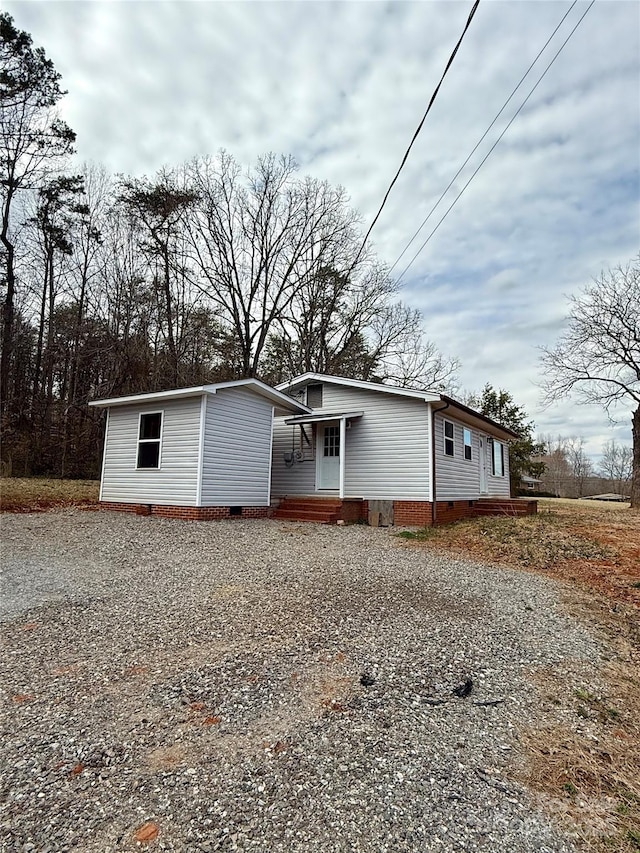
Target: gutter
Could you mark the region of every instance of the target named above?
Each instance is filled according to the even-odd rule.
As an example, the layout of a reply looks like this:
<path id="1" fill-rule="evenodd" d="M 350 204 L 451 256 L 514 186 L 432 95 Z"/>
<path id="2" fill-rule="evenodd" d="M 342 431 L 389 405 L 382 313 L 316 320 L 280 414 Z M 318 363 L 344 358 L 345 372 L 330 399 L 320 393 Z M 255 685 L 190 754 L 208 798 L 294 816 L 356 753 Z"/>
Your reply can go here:
<path id="1" fill-rule="evenodd" d="M 449 408 L 451 404 L 448 400 L 444 406 L 436 409 L 431 406 L 431 423 L 432 479 L 432 526 L 436 526 L 437 514 L 436 476 L 436 457 L 435 434 L 435 413 L 444 411 Z"/>

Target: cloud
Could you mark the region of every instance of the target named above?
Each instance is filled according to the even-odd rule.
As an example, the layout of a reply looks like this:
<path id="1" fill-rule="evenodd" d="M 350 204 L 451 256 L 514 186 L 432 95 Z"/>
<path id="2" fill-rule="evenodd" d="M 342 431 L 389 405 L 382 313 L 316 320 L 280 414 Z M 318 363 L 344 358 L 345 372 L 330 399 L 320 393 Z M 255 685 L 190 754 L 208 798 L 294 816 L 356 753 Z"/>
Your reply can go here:
<path id="1" fill-rule="evenodd" d="M 293 153 L 304 172 L 345 187 L 366 225 L 372 220 L 466 20 L 470 5 L 448 3 L 188 2 L 69 3 L 51 1 L 35 4 L 8 2 L 5 7 L 53 60 L 69 93 L 63 104 L 64 115 L 78 135 L 78 159 L 102 162 L 110 171 L 141 175 L 224 147 L 248 165 L 264 152 Z M 538 410 L 538 345 L 551 345 L 561 330 L 567 308 L 566 298 L 606 268 L 635 256 L 640 244 L 640 11 L 637 4 L 613 1 L 595 4 L 504 137 L 403 279 L 403 299 L 423 312 L 426 332 L 444 352 L 461 357 L 463 387 L 478 389 L 487 381 L 507 389 L 534 414 L 540 428 L 586 435 L 594 454 L 613 429 L 600 409 L 565 403 L 546 411 Z M 571 4 L 570 3 L 482 3 L 371 239 L 381 259 L 392 265 Z M 401 273 L 506 125 L 586 6 L 577 4 L 541 61 L 394 271 Z M 615 435 L 631 437 L 628 425 Z"/>

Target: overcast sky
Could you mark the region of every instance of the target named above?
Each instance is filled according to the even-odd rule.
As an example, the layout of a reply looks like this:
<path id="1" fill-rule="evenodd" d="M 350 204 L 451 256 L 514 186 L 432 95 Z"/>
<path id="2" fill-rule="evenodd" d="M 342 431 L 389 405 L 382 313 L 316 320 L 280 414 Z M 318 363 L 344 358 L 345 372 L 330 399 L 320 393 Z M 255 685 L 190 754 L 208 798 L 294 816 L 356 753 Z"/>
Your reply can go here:
<path id="1" fill-rule="evenodd" d="M 139 176 L 224 147 L 247 165 L 267 151 L 294 155 L 304 173 L 344 186 L 369 226 L 466 21 L 472 2 L 58 2 L 4 2 L 4 6 L 53 61 L 68 91 L 62 113 L 77 134 L 78 160 L 102 163 L 111 171 Z M 574 293 L 605 269 L 632 258 L 640 249 L 640 3 L 598 0 L 481 170 L 405 276 L 403 298 L 423 312 L 427 334 L 444 353 L 461 358 L 461 387 L 477 391 L 487 382 L 510 391 L 544 433 L 584 436 L 594 457 L 608 438 L 631 443 L 629 408 L 618 411 L 622 422 L 612 427 L 601 410 L 568 401 L 540 411 L 538 345 L 552 344 L 563 328 L 567 294 Z M 372 238 L 379 258 L 392 265 L 571 4 L 567 2 L 495 2 L 483 0 Z M 402 271 L 511 118 L 586 8 L 579 1 L 517 94 L 395 271 Z"/>

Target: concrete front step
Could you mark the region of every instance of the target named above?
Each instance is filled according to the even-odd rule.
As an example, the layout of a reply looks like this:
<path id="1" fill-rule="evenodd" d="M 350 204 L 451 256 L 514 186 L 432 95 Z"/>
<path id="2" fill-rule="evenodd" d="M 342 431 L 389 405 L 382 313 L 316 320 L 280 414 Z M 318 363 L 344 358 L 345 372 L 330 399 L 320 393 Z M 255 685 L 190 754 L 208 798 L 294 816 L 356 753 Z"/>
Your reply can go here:
<path id="1" fill-rule="evenodd" d="M 339 517 L 342 505 L 341 498 L 317 498 L 305 496 L 298 497 L 284 498 L 274 513 L 274 519 L 308 521 L 329 524 L 335 524 Z"/>
<path id="2" fill-rule="evenodd" d="M 336 514 L 315 513 L 310 511 L 282 510 L 276 510 L 273 517 L 274 519 L 279 520 L 310 522 L 325 524 L 335 524 L 338 519 Z"/>
<path id="3" fill-rule="evenodd" d="M 280 503 L 278 509 L 286 508 L 307 509 L 317 511 L 336 511 L 340 509 L 342 505 L 342 501 L 338 500 L 334 501 L 328 501 L 308 499 L 301 500 L 287 499 Z"/>

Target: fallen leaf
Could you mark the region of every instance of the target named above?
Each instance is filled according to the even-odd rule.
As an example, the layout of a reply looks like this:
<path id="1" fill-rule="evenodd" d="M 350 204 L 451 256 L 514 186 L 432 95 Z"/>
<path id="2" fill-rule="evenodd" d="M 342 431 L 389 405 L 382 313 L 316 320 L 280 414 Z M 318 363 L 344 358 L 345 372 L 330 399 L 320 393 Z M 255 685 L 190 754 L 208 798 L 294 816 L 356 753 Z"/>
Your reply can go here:
<path id="1" fill-rule="evenodd" d="M 30 631 L 35 630 L 38 626 L 38 624 L 34 622 L 30 622 L 32 623 L 26 623 L 22 626 L 22 630 L 26 631 Z"/>
<path id="2" fill-rule="evenodd" d="M 138 675 L 145 674 L 148 670 L 148 666 L 142 665 L 132 665 L 125 670 L 125 675 L 129 676 L 132 675 Z"/>
<path id="3" fill-rule="evenodd" d="M 348 710 L 346 706 L 342 703 L 335 699 L 324 699 L 321 703 L 327 710 L 335 712 L 344 712 Z"/>
<path id="4" fill-rule="evenodd" d="M 84 769 L 85 769 L 83 764 L 81 763 L 77 763 L 71 770 L 69 775 L 73 777 L 78 775 L 82 773 Z"/>
<path id="5" fill-rule="evenodd" d="M 144 843 L 155 840 L 159 834 L 159 827 L 154 821 L 148 821 L 137 829 L 134 834 L 134 837 L 136 841 Z"/>
<path id="6" fill-rule="evenodd" d="M 23 703 L 31 701 L 35 699 L 35 696 L 31 695 L 23 694 L 17 694 L 12 696 L 12 700 L 17 703 Z"/>
<path id="7" fill-rule="evenodd" d="M 79 669 L 78 664 L 73 664 L 69 665 L 65 665 L 58 667 L 53 670 L 53 675 L 64 675 L 71 674 L 75 672 Z"/>
<path id="8" fill-rule="evenodd" d="M 612 730 L 612 734 L 616 737 L 620 739 L 627 740 L 629 739 L 629 735 L 622 729 L 618 728 Z"/>
<path id="9" fill-rule="evenodd" d="M 206 717 L 203 721 L 203 724 L 208 725 L 216 725 L 220 723 L 222 719 L 220 716 L 217 716 L 213 715 L 215 716 L 210 716 Z"/>

